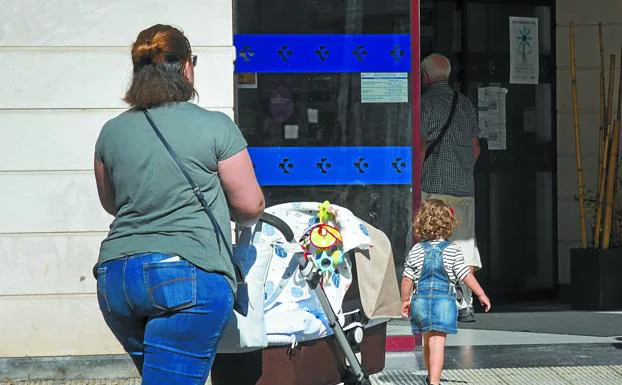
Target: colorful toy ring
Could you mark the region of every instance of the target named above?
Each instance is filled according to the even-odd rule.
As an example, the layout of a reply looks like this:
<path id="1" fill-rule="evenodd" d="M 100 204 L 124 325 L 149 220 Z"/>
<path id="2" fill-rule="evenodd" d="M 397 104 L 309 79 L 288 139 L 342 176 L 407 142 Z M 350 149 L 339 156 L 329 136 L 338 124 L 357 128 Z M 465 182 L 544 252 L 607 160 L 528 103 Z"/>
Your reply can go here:
<path id="1" fill-rule="evenodd" d="M 334 272 L 335 268 L 334 270 L 333 259 L 325 252 L 323 252 L 317 260 L 316 258 L 316 265 L 318 266 L 319 270 L 323 272 L 324 273 L 330 273 Z"/>
<path id="2" fill-rule="evenodd" d="M 335 246 L 337 242 L 341 242 L 342 238 L 340 232 L 335 228 L 331 226 L 324 224 L 320 224 L 311 230 L 310 237 L 310 244 L 318 249 L 323 250 L 329 249 Z"/>

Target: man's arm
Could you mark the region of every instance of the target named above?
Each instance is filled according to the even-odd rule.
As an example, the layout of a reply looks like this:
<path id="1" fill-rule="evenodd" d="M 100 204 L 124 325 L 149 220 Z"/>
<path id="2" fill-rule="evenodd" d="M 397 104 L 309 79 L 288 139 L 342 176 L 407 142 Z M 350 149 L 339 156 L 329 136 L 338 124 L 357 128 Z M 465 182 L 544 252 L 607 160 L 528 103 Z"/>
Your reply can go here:
<path id="1" fill-rule="evenodd" d="M 480 141 L 479 139 L 481 132 L 479 127 L 479 123 L 477 111 L 475 107 L 471 101 L 467 98 L 468 101 L 467 106 L 467 112 L 470 129 L 472 136 L 472 147 L 474 164 L 476 163 L 481 153 Z"/>
<path id="2" fill-rule="evenodd" d="M 480 141 L 478 137 L 473 137 L 472 139 L 472 143 L 473 153 L 474 163 L 476 163 L 481 153 Z"/>
<path id="3" fill-rule="evenodd" d="M 430 121 L 430 112 L 423 103 L 421 104 L 420 129 L 420 157 L 419 161 L 423 164 L 425 160 L 426 153 L 428 145 L 427 144 L 427 138 Z"/>

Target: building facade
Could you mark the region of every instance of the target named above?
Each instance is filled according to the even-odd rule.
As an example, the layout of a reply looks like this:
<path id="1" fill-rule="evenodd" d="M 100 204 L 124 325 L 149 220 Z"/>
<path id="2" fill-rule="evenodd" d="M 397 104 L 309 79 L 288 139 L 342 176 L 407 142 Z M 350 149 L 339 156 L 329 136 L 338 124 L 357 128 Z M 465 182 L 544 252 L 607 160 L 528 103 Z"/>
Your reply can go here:
<path id="1" fill-rule="evenodd" d="M 122 99 L 131 75 L 130 47 L 139 31 L 155 23 L 164 22 L 183 28 L 201 59 L 196 71 L 196 87 L 201 95 L 200 106 L 223 111 L 233 116 L 233 89 L 232 4 L 230 0 L 188 1 L 183 6 L 159 0 L 137 1 L 32 1 L 8 0 L 2 2 L 0 41 L 0 86 L 2 93 L 0 100 L 0 214 L 0 259 L 4 267 L 0 277 L 0 300 L 3 311 L 0 320 L 0 357 L 85 355 L 122 353 L 122 350 L 104 323 L 97 305 L 92 267 L 98 255 L 99 243 L 104 237 L 111 219 L 100 207 L 93 177 L 94 144 L 103 123 L 126 108 Z"/>

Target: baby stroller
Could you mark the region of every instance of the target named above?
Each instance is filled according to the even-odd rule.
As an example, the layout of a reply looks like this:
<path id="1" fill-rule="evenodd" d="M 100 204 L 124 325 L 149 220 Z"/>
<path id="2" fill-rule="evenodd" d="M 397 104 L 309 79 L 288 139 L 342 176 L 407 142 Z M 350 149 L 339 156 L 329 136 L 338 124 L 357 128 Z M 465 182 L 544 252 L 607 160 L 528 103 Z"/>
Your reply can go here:
<path id="1" fill-rule="evenodd" d="M 335 219 L 343 237 L 343 257 L 338 267 L 326 269 L 304 253 L 300 245 L 301 239 L 321 210 L 322 204 L 314 202 L 299 202 L 279 205 L 268 208 L 258 224 L 245 236 L 238 237 L 238 248 L 245 243 L 249 244 L 253 256 L 247 264 L 249 287 L 258 287 L 261 292 L 261 309 L 256 309 L 255 319 L 245 319 L 237 315 L 224 334 L 212 369 L 211 380 L 213 385 L 334 385 L 342 382 L 348 385 L 361 385 L 370 384 L 368 376 L 383 370 L 385 365 L 386 325 L 391 318 L 401 318 L 401 310 L 394 263 L 390 243 L 385 234 L 356 217 L 347 209 L 335 206 L 337 213 Z M 246 332 L 246 337 L 240 336 L 244 323 L 251 324 L 252 332 Z M 246 343 L 239 343 L 246 338 Z"/>

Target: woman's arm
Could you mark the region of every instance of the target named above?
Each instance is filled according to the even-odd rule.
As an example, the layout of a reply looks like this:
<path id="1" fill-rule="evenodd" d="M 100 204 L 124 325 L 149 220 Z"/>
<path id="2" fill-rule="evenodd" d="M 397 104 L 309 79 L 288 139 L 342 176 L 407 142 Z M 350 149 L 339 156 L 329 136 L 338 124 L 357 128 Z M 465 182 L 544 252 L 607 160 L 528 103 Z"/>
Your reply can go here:
<path id="1" fill-rule="evenodd" d="M 265 207 L 264 195 L 257 181 L 248 151 L 245 149 L 224 160 L 218 162 L 218 170 L 220 179 L 232 212 L 233 219 L 243 226 L 253 225 L 259 218 Z"/>
<path id="2" fill-rule="evenodd" d="M 100 202 L 103 208 L 111 215 L 116 216 L 115 197 L 114 190 L 107 171 L 106 171 L 104 163 L 95 156 L 94 163 L 95 178 L 96 180 L 98 193 Z"/>

